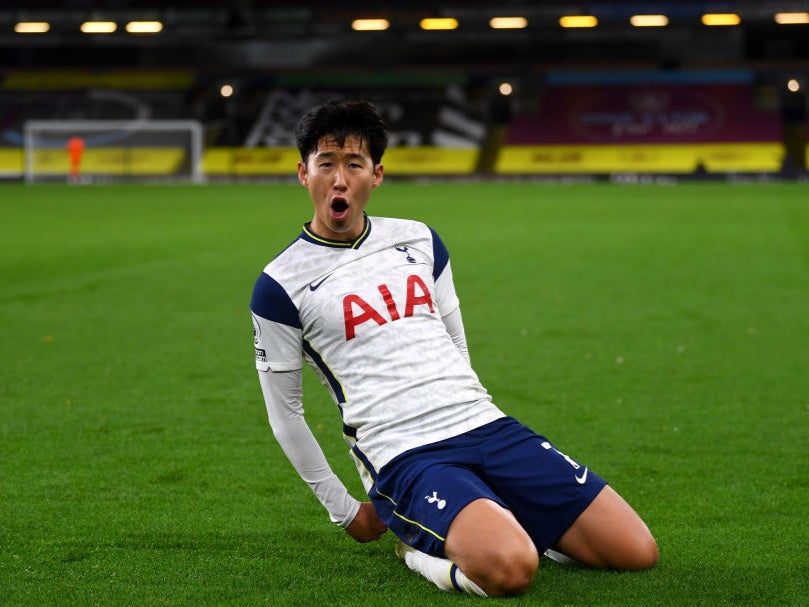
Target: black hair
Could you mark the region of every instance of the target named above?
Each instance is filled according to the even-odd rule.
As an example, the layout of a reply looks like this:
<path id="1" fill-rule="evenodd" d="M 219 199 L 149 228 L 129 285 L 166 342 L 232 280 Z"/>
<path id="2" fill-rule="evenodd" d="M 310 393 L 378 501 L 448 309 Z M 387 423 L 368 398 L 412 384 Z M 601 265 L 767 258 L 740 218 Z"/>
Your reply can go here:
<path id="1" fill-rule="evenodd" d="M 366 145 L 374 165 L 380 162 L 388 143 L 387 127 L 377 107 L 368 101 L 332 100 L 320 106 L 315 107 L 300 118 L 295 128 L 296 144 L 305 163 L 309 155 L 317 149 L 318 142 L 325 136 L 332 136 L 341 148 L 348 136 L 356 136 Z"/>

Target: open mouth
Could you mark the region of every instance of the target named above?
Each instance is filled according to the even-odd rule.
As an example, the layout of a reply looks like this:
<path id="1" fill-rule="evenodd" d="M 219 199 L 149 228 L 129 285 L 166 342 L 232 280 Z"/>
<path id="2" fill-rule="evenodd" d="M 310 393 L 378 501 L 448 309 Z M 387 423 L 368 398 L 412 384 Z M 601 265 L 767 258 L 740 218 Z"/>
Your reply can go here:
<path id="1" fill-rule="evenodd" d="M 333 219 L 338 220 L 343 220 L 347 215 L 349 206 L 346 199 L 338 197 L 334 197 L 331 202 L 330 207 L 331 214 Z"/>

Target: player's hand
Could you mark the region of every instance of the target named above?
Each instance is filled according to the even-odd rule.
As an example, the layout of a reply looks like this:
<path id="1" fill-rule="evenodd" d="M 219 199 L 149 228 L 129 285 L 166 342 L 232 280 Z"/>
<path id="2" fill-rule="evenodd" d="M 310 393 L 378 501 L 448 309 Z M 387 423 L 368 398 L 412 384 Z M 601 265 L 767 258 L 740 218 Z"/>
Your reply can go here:
<path id="1" fill-rule="evenodd" d="M 354 520 L 345 530 L 352 538 L 359 542 L 363 543 L 378 540 L 387 530 L 386 526 L 379 517 L 371 502 L 362 502 L 358 513 Z"/>

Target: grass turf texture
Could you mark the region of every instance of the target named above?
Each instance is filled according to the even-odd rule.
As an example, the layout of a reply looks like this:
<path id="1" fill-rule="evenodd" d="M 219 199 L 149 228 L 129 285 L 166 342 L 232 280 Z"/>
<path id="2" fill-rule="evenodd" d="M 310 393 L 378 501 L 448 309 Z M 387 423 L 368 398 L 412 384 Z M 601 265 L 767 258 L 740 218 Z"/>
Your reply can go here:
<path id="1" fill-rule="evenodd" d="M 294 185 L 68 187 L 11 185 L 0 189 L 0 353 L 0 605 L 468 605 L 475 599 L 440 592 L 395 559 L 391 534 L 376 543 L 359 546 L 334 525 L 289 465 L 270 434 L 253 365 L 248 303 L 253 281 L 269 259 L 293 239 L 311 212 L 304 189 Z M 582 570 L 544 561 L 531 591 L 512 605 L 805 605 L 809 575 L 809 465 L 809 189 L 796 184 L 642 186 L 513 184 L 393 184 L 376 191 L 370 213 L 423 219 L 439 231 L 450 249 L 473 363 L 498 404 L 607 478 L 647 520 L 659 542 L 662 560 L 654 570 L 637 574 Z M 362 491 L 340 435 L 339 415 L 311 373 L 305 375 L 307 418 L 335 468 L 357 497 Z"/>

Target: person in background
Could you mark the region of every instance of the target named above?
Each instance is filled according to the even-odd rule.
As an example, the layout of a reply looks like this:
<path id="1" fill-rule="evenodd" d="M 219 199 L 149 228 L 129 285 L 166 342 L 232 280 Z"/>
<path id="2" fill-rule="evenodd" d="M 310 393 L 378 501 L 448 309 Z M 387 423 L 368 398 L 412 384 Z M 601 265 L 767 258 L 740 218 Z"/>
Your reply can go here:
<path id="1" fill-rule="evenodd" d="M 81 164 L 85 148 L 85 142 L 83 138 L 79 136 L 73 136 L 67 141 L 66 148 L 68 153 L 69 163 L 69 178 L 72 183 L 78 183 L 81 179 Z"/>

